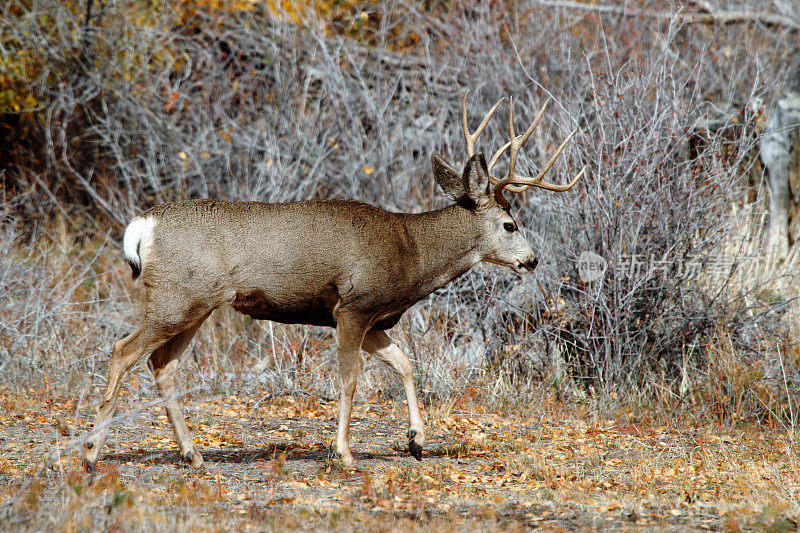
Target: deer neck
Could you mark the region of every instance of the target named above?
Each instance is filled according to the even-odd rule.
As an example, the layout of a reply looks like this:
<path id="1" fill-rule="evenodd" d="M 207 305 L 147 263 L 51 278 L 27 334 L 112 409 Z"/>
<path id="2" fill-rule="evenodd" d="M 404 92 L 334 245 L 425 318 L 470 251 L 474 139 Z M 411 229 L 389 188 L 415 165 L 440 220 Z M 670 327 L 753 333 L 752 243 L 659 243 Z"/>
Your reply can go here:
<path id="1" fill-rule="evenodd" d="M 468 271 L 482 259 L 482 232 L 476 223 L 475 214 L 467 209 L 454 205 L 439 210 L 418 214 L 409 215 L 406 221 L 406 235 L 410 249 L 414 251 L 417 289 L 428 294 L 446 285 Z"/>

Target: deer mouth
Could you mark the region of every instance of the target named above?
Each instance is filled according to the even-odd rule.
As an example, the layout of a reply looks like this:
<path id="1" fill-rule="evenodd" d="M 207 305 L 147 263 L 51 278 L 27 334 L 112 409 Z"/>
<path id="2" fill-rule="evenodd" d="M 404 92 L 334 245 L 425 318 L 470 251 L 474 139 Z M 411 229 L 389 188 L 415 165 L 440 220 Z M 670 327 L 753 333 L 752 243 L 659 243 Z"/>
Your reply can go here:
<path id="1" fill-rule="evenodd" d="M 534 271 L 538 264 L 538 258 L 534 258 L 526 262 L 522 262 L 518 263 L 515 269 L 518 273 L 525 273 Z"/>

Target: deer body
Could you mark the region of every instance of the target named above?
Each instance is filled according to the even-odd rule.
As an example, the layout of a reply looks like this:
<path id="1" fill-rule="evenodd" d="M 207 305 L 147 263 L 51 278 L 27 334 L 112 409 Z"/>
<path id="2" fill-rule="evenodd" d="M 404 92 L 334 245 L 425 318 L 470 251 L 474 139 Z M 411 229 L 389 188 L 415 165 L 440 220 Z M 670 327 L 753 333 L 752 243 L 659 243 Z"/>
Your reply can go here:
<path id="1" fill-rule="evenodd" d="M 442 209 L 421 214 L 393 213 L 349 199 L 278 204 L 197 200 L 167 204 L 150 209 L 130 222 L 123 240 L 125 256 L 144 288 L 144 314 L 137 330 L 114 344 L 106 385 L 94 429 L 87 442 L 85 463 L 90 472 L 98 458 L 114 413 L 123 378 L 135 363 L 147 355 L 184 460 L 199 467 L 204 461 L 194 445 L 174 393 L 173 374 L 181 356 L 199 327 L 215 308 L 228 305 L 255 318 L 332 327 L 337 329 L 337 352 L 340 395 L 336 450 L 347 465 L 354 462 L 349 446 L 349 426 L 352 400 L 361 366 L 361 349 L 394 368 L 402 381 L 409 408 L 409 453 L 420 460 L 426 436 L 416 397 L 410 361 L 386 333 L 410 306 L 484 261 L 504 265 L 519 273 L 532 271 L 538 262 L 509 212 L 509 204 L 502 194 L 504 187 L 516 192 L 531 186 L 563 191 L 566 187 L 543 183 L 540 176 L 552 165 L 555 155 L 536 179 L 517 176 L 513 171 L 517 151 L 533 129 L 516 138 L 511 127 L 512 141 L 496 153 L 488 167 L 482 153 L 474 154 L 474 143 L 499 102 L 472 136 L 464 125 L 470 159 L 460 174 L 435 154 L 432 159 L 435 180 L 456 203 Z M 499 181 L 488 172 L 501 153 L 511 146 L 510 175 Z"/>
<path id="2" fill-rule="evenodd" d="M 390 329 L 410 306 L 469 270 L 481 259 L 481 237 L 478 231 L 467 231 L 470 212 L 456 206 L 421 214 L 393 213 L 355 201 L 339 200 L 273 204 L 198 200 L 161 205 L 136 218 L 152 221 L 137 239 L 149 243 L 140 247 L 141 275 L 149 296 L 148 309 L 165 304 L 164 315 L 186 308 L 209 311 L 226 304 L 254 318 L 280 322 L 336 327 L 336 311 L 344 308 L 356 310 L 366 318 L 369 329 Z M 430 233 L 433 227 L 447 231 L 447 240 Z M 161 294 L 170 294 L 169 301 L 161 301 Z"/>

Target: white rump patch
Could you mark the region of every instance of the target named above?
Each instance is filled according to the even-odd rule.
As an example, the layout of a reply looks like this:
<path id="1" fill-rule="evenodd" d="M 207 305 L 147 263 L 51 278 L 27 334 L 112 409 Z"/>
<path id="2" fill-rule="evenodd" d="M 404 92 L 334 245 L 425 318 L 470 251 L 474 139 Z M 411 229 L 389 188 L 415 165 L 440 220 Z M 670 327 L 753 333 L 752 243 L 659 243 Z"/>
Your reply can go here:
<path id="1" fill-rule="evenodd" d="M 141 218 L 137 217 L 130 222 L 125 231 L 123 239 L 123 247 L 124 255 L 127 261 L 136 266 L 138 270 L 142 269 L 143 258 L 153 239 L 153 229 L 156 224 L 154 218 Z"/>

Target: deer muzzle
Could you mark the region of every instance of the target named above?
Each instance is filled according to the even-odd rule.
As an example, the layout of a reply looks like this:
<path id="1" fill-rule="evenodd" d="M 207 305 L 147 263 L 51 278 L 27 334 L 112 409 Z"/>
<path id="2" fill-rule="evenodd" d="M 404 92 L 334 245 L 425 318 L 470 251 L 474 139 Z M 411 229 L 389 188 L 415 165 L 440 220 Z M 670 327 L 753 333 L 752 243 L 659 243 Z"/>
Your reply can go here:
<path id="1" fill-rule="evenodd" d="M 520 262 L 517 266 L 517 271 L 521 273 L 530 272 L 534 271 L 538 264 L 538 258 L 532 257 L 531 259 L 525 262 Z"/>

